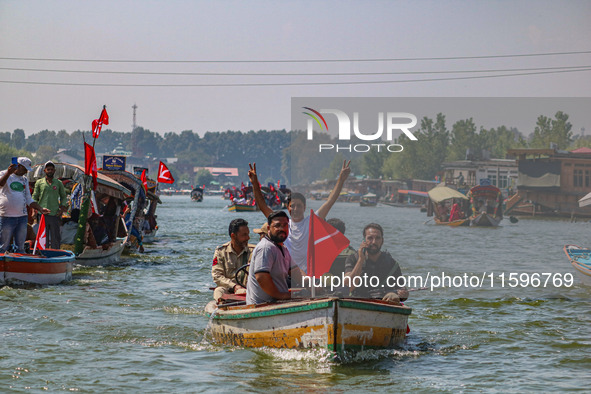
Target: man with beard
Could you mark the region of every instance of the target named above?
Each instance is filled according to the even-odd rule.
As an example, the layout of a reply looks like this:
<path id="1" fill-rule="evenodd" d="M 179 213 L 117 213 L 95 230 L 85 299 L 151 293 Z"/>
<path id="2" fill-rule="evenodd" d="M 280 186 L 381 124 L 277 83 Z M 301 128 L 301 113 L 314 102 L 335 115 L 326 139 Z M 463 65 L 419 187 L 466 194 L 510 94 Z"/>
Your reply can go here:
<path id="1" fill-rule="evenodd" d="M 58 179 L 54 179 L 55 170 L 55 166 L 53 162 L 49 161 L 45 164 L 44 171 L 46 176 L 36 181 L 32 197 L 36 201 L 44 208 L 49 209 L 50 213 L 44 214 L 45 218 L 46 231 L 48 236 L 47 247 L 53 249 L 60 249 L 61 243 L 61 216 L 63 212 L 67 210 L 67 199 L 65 189 L 63 183 Z"/>
<path id="2" fill-rule="evenodd" d="M 398 264 L 389 253 L 381 250 L 383 243 L 383 229 L 379 224 L 371 223 L 364 227 L 363 234 L 364 239 L 356 253 L 348 257 L 345 264 L 345 276 L 351 278 L 351 295 L 355 297 L 370 298 L 382 298 L 383 300 L 398 304 L 408 298 L 408 292 L 405 287 L 400 287 L 396 285 L 396 279 L 401 275 L 401 270 Z M 379 277 L 379 283 L 377 287 L 370 287 L 369 282 L 371 276 Z M 356 287 L 354 283 L 367 276 L 362 286 Z M 388 287 L 387 277 L 391 277 L 390 282 L 391 287 Z M 355 280 L 353 279 L 357 277 L 361 277 Z"/>
<path id="3" fill-rule="evenodd" d="M 250 238 L 249 233 L 248 221 L 239 218 L 231 221 L 228 230 L 231 240 L 217 248 L 214 254 L 212 269 L 212 276 L 213 280 L 217 286 L 214 291 L 214 299 L 218 303 L 224 294 L 233 293 L 238 295 L 246 293 L 246 289 L 236 282 L 235 276 L 238 269 L 249 262 L 255 245 L 247 244 Z"/>
<path id="4" fill-rule="evenodd" d="M 247 304 L 257 304 L 290 299 L 291 297 L 288 286 L 288 277 L 292 264 L 291 255 L 282 243 L 287 239 L 289 232 L 289 220 L 287 214 L 282 211 L 275 211 L 268 216 L 267 221 L 269 228 L 266 236 L 260 240 L 254 250 L 248 278 L 246 297 Z"/>

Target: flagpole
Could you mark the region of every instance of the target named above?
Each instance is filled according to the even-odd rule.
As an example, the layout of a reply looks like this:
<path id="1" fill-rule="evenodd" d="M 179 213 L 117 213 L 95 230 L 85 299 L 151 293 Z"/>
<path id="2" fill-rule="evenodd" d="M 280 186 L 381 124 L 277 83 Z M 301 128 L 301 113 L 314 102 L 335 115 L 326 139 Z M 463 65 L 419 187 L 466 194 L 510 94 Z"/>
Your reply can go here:
<path id="1" fill-rule="evenodd" d="M 102 127 L 102 115 L 105 110 L 106 112 L 106 105 L 103 105 L 103 108 L 100 113 L 99 118 L 99 122 L 101 125 L 101 129 Z M 93 144 L 92 146 L 94 150 L 96 139 L 98 138 L 94 138 L 93 136 Z M 97 126 L 98 128 L 98 124 L 97 122 Z"/>
<path id="2" fill-rule="evenodd" d="M 311 271 L 306 274 L 312 278 L 311 289 L 311 297 L 314 298 L 316 297 L 315 290 L 314 282 L 315 274 L 315 251 L 314 242 L 315 242 L 313 234 L 314 234 L 314 216 L 313 218 L 314 213 L 312 209 L 310 211 L 310 222 L 309 235 L 308 233 L 309 238 L 308 247 L 311 257 Z M 311 247 L 311 253 L 310 251 Z"/>
<path id="3" fill-rule="evenodd" d="M 84 239 L 86 234 L 86 226 L 88 218 L 88 213 L 90 206 L 90 192 L 92 180 L 91 176 L 85 174 L 83 178 L 84 179 L 83 188 L 83 194 L 77 230 L 74 242 L 74 252 L 76 256 L 80 255 L 84 251 L 85 245 Z M 99 116 L 99 122 L 102 118 L 102 114 L 106 109 L 106 105 L 104 105 Z M 94 152 L 96 138 L 93 137 L 93 143 L 92 148 Z M 84 145 L 85 143 L 86 145 L 84 132 L 82 133 Z M 85 149 L 85 162 L 86 160 L 86 147 Z M 96 154 L 95 156 L 95 162 L 96 160 Z M 93 130 L 91 130 L 92 135 Z"/>

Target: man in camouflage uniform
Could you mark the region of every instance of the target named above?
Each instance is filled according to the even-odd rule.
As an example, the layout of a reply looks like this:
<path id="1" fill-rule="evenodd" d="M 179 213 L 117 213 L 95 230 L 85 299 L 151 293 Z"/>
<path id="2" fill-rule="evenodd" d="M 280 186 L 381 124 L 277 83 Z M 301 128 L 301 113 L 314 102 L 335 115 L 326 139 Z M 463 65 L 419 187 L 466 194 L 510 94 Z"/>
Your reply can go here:
<path id="1" fill-rule="evenodd" d="M 219 302 L 221 297 L 225 294 L 231 293 L 238 294 L 246 294 L 246 289 L 237 283 L 235 279 L 235 275 L 238 269 L 249 262 L 255 245 L 247 244 L 250 238 L 249 233 L 248 222 L 241 218 L 232 220 L 229 226 L 229 233 L 231 240 L 215 249 L 212 268 L 212 278 L 216 285 L 214 293 L 214 301 Z"/>

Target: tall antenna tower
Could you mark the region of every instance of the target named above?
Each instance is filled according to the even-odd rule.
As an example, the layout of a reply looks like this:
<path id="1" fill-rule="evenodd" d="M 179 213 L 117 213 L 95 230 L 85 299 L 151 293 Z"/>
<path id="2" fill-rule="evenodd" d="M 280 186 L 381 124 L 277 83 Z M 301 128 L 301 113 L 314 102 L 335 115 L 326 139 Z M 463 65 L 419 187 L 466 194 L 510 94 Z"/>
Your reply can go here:
<path id="1" fill-rule="evenodd" d="M 133 111 L 133 116 L 132 133 L 136 128 L 136 109 L 139 107 L 134 103 L 133 107 L 132 105 Z"/>

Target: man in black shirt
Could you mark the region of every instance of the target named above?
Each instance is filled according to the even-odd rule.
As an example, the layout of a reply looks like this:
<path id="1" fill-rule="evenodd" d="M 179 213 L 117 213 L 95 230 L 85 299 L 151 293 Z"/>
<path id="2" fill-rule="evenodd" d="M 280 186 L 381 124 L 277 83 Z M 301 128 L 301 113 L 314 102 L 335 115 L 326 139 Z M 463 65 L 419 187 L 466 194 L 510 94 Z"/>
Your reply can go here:
<path id="1" fill-rule="evenodd" d="M 406 288 L 397 284 L 397 278 L 402 275 L 401 270 L 398 264 L 388 252 L 380 251 L 383 244 L 383 228 L 378 224 L 373 223 L 366 225 L 363 231 L 364 239 L 360 246 L 359 251 L 347 258 L 345 265 L 345 277 L 351 277 L 351 294 L 356 297 L 373 298 L 378 298 L 398 304 L 408 298 L 408 292 Z"/>

